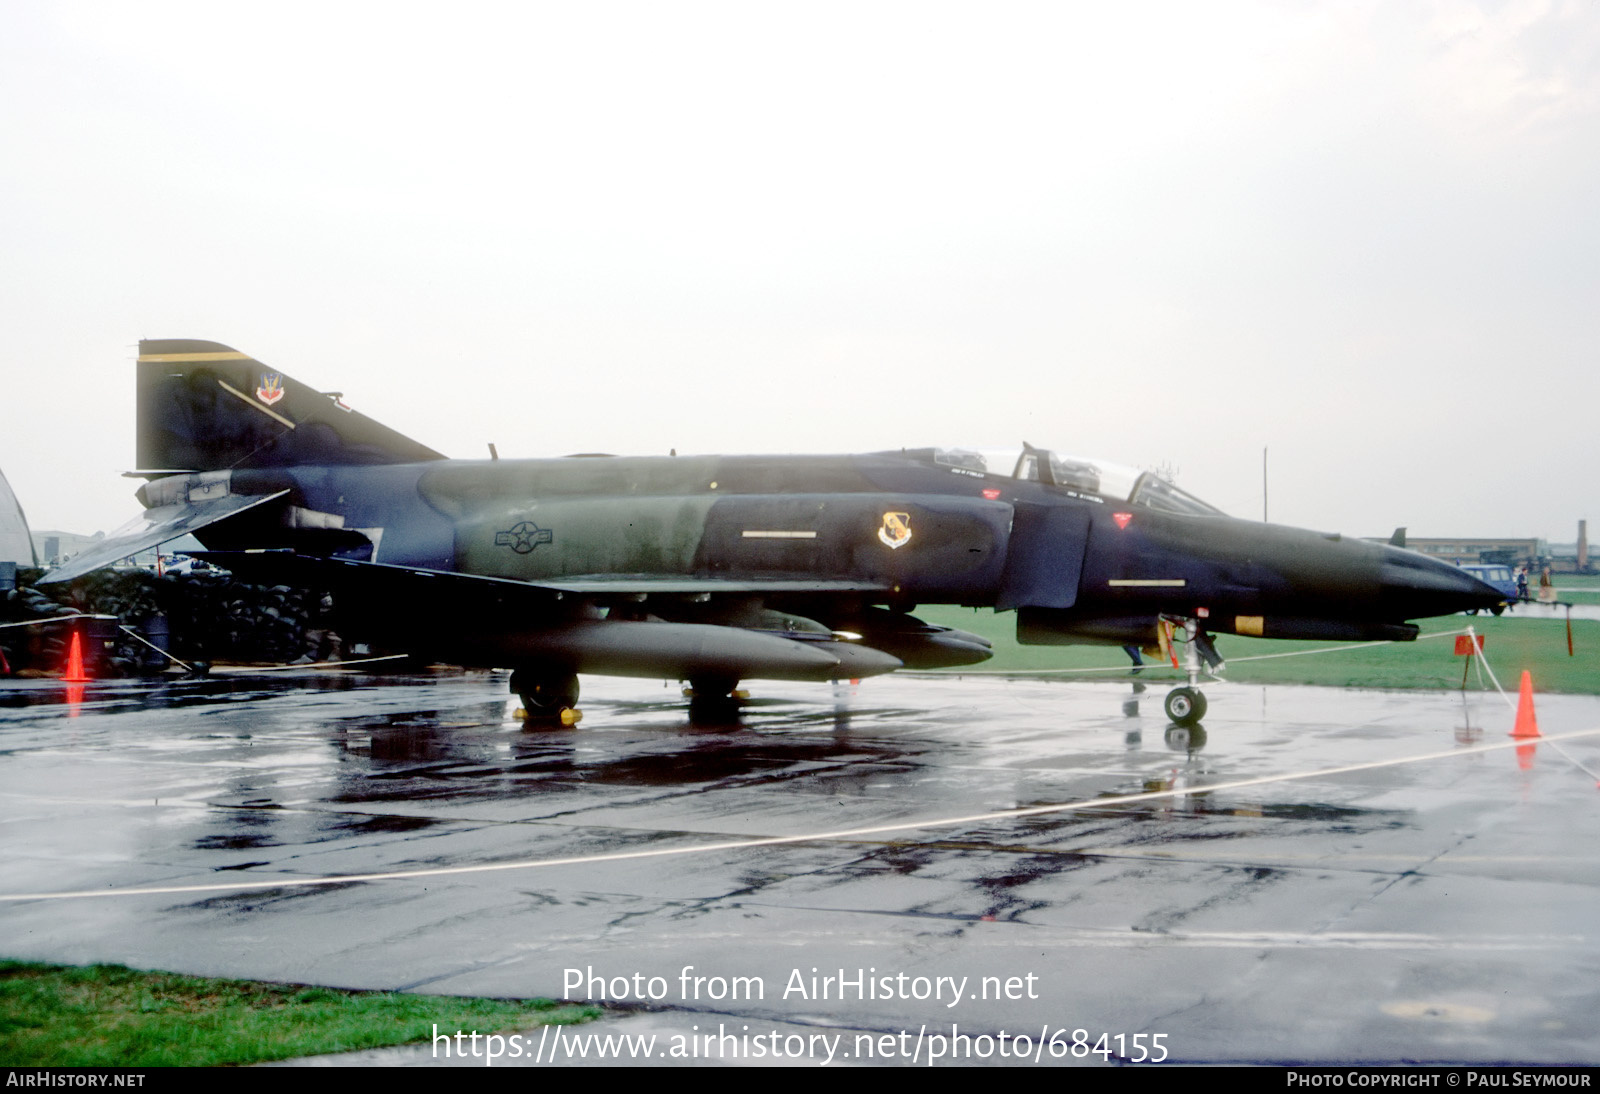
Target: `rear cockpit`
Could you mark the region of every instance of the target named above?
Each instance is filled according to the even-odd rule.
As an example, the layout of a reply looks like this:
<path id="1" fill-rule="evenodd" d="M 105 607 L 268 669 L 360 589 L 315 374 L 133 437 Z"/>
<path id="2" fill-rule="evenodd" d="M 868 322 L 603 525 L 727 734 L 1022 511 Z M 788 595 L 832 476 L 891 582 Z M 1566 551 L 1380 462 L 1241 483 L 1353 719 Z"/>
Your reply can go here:
<path id="1" fill-rule="evenodd" d="M 1102 502 L 1126 503 L 1158 511 L 1191 515 L 1221 516 L 1222 511 L 1186 492 L 1158 474 L 1100 460 L 1063 455 L 1024 443 L 1022 451 L 955 448 L 938 448 L 927 450 L 935 464 L 970 473 L 1041 483 L 1058 488 L 1070 495 Z"/>

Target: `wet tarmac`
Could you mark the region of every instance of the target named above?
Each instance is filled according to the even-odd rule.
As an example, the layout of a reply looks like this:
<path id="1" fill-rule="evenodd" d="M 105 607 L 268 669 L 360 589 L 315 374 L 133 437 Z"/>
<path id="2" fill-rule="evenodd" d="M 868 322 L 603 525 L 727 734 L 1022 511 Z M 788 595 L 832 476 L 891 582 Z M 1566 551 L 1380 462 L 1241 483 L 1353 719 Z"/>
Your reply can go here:
<path id="1" fill-rule="evenodd" d="M 1541 619 L 1563 621 L 1570 617 L 1574 620 L 1593 620 L 1600 619 L 1600 605 L 1586 604 L 1542 604 L 1535 602 L 1517 604 L 1505 617 L 1524 619 Z"/>
<path id="2" fill-rule="evenodd" d="M 147 683 L 0 684 L 0 832 L 6 863 L 0 904 L 5 956 L 72 963 L 102 961 L 204 974 L 443 993 L 589 998 L 643 1009 L 567 1033 L 638 1036 L 611 1047 L 660 1062 L 909 1061 L 1103 1063 L 1164 1055 L 1169 1062 L 1600 1062 L 1600 728 L 1600 698 L 1540 696 L 1540 744 L 1507 748 L 1514 715 L 1500 695 L 1211 684 L 1205 730 L 1179 731 L 1161 715 L 1165 686 L 899 675 L 848 687 L 760 684 L 741 716 L 690 717 L 675 686 L 586 678 L 585 721 L 574 729 L 532 729 L 515 720 L 504 675 L 377 677 L 348 672 Z M 569 1039 L 556 1063 L 603 1046 Z M 431 1063 L 427 1047 L 376 1059 Z"/>

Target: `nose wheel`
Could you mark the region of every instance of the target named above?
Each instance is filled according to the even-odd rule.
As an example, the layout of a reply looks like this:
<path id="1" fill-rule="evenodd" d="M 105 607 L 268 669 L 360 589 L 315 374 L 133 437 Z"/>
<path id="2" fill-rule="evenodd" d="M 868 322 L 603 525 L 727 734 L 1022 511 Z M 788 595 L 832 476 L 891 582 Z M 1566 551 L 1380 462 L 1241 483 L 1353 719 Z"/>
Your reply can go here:
<path id="1" fill-rule="evenodd" d="M 1197 686 L 1203 668 L 1208 668 L 1214 675 L 1224 666 L 1210 635 L 1193 618 L 1183 619 L 1162 617 L 1161 624 L 1164 648 L 1174 635 L 1174 631 L 1181 627 L 1185 649 L 1185 669 L 1189 684 L 1173 689 L 1166 697 L 1164 707 L 1167 716 L 1176 726 L 1193 727 L 1198 725 L 1207 711 L 1207 700 Z"/>
<path id="2" fill-rule="evenodd" d="M 1193 687 L 1180 687 L 1170 691 L 1165 700 L 1165 713 L 1172 722 L 1180 726 L 1193 726 L 1198 724 L 1205 715 L 1207 708 L 1207 702 L 1203 693 Z"/>

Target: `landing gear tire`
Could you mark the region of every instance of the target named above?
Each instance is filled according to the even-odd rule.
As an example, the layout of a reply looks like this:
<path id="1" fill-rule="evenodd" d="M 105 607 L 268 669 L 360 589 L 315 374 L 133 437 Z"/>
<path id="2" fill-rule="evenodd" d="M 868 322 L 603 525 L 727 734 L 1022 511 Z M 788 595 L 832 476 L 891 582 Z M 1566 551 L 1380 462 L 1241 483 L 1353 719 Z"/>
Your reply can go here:
<path id="1" fill-rule="evenodd" d="M 1174 724 L 1182 726 L 1193 726 L 1198 724 L 1206 713 L 1207 703 L 1203 693 L 1196 689 L 1188 687 L 1181 687 L 1171 690 L 1165 700 L 1165 713 Z"/>
<path id="2" fill-rule="evenodd" d="M 519 670 L 512 673 L 510 688 L 521 700 L 528 721 L 558 721 L 566 725 L 574 724 L 580 716 L 576 709 L 580 690 L 578 678 L 573 674 L 540 674 Z"/>
<path id="3" fill-rule="evenodd" d="M 691 677 L 688 681 L 688 689 L 687 696 L 693 705 L 716 706 L 734 705 L 738 699 L 736 692 L 738 680 L 734 678 L 720 677 Z"/>
<path id="4" fill-rule="evenodd" d="M 1502 604 L 1494 606 L 1491 610 L 1492 614 L 1497 617 L 1502 615 L 1506 611 L 1507 605 Z"/>
<path id="5" fill-rule="evenodd" d="M 688 699 L 688 714 L 691 725 L 701 728 L 720 729 L 735 727 L 740 724 L 742 701 L 747 695 L 737 689 L 738 679 L 722 677 L 690 677 L 683 695 Z"/>

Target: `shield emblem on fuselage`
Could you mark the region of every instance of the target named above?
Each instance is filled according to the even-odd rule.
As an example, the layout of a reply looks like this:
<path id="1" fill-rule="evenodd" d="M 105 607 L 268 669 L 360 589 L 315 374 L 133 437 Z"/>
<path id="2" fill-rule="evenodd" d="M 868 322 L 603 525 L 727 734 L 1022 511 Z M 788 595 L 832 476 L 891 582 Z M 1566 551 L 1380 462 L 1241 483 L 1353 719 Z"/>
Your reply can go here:
<path id="1" fill-rule="evenodd" d="M 909 526 L 909 514 L 904 512 L 885 512 L 878 533 L 879 540 L 892 549 L 896 549 L 909 542 L 912 537 L 912 532 Z"/>
<path id="2" fill-rule="evenodd" d="M 284 393 L 281 374 L 271 373 L 262 373 L 255 395 L 266 405 L 271 406 L 280 400 Z"/>

